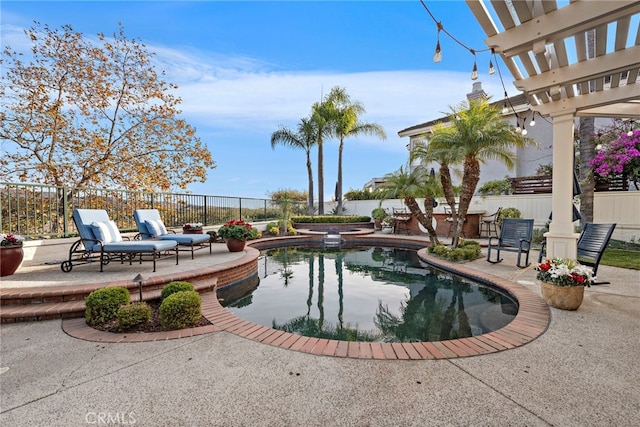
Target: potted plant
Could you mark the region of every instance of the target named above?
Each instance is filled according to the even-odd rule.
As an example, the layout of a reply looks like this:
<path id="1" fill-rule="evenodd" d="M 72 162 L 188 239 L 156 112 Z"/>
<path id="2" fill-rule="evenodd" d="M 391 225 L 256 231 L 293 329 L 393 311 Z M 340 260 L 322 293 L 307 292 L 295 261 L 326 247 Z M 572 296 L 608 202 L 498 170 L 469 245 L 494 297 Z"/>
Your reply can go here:
<path id="1" fill-rule="evenodd" d="M 184 223 L 182 229 L 183 227 L 183 233 L 188 234 L 203 234 L 203 224 L 201 223 Z"/>
<path id="2" fill-rule="evenodd" d="M 393 231 L 393 227 L 394 221 L 392 217 L 386 216 L 382 221 L 382 232 L 386 234 L 391 234 Z"/>
<path id="3" fill-rule="evenodd" d="M 24 257 L 23 246 L 23 237 L 13 234 L 1 234 L 0 249 L 0 276 L 8 276 L 14 274 L 20 265 Z"/>
<path id="4" fill-rule="evenodd" d="M 377 230 L 381 230 L 382 226 L 382 221 L 387 215 L 385 210 L 381 207 L 376 207 L 378 208 L 373 209 L 371 213 L 371 216 L 374 220 L 374 229 Z"/>
<path id="5" fill-rule="evenodd" d="M 240 219 L 241 220 L 230 220 L 218 229 L 218 235 L 224 239 L 230 252 L 234 252 L 243 251 L 247 239 L 252 237 L 254 234 L 253 228 L 251 224 Z"/>
<path id="6" fill-rule="evenodd" d="M 579 264 L 578 260 L 558 258 L 552 258 L 540 263 L 535 269 L 537 272 L 536 278 L 540 280 L 543 299 L 552 307 L 568 310 L 577 310 L 582 303 L 585 287 L 589 287 L 594 281 L 593 271 L 590 267 Z"/>

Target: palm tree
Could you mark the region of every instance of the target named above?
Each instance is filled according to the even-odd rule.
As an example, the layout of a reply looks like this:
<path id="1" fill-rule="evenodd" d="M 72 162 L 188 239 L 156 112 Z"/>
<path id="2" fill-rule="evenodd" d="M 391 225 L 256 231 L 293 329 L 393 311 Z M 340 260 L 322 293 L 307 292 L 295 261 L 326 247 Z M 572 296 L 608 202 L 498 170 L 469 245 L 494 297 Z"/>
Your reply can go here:
<path id="1" fill-rule="evenodd" d="M 356 137 L 360 135 L 367 135 L 376 136 L 382 139 L 386 139 L 386 135 L 383 128 L 379 125 L 375 123 L 363 123 L 359 121 L 359 116 L 366 112 L 364 106 L 358 101 L 352 101 L 344 88 L 336 86 L 327 94 L 325 101 L 328 113 L 332 136 L 339 138 L 338 167 L 338 174 L 336 188 L 337 214 L 342 216 L 343 210 L 343 190 L 342 171 L 343 160 L 344 140 L 349 137 Z"/>
<path id="2" fill-rule="evenodd" d="M 452 240 L 452 246 L 457 247 L 459 239 L 469 206 L 480 177 L 480 163 L 489 160 L 498 160 L 502 162 L 511 170 L 515 163 L 515 155 L 512 150 L 513 147 L 525 147 L 531 140 L 517 133 L 512 125 L 502 119 L 501 111 L 495 106 L 490 105 L 486 100 L 472 100 L 461 103 L 457 108 L 451 107 L 452 112 L 449 117 L 450 126 L 436 126 L 430 139 L 428 149 L 437 157 L 446 152 L 448 155 L 446 167 L 452 164 L 463 163 L 463 172 L 458 209 L 454 217 L 455 225 Z M 442 183 L 445 195 L 454 212 L 455 202 L 451 203 L 450 197 L 453 193 L 453 187 L 450 181 Z"/>
<path id="3" fill-rule="evenodd" d="M 429 236 L 431 245 L 436 245 L 440 244 L 435 230 L 432 225 L 433 211 L 433 202 L 435 193 L 432 193 L 433 189 L 433 179 L 425 173 L 425 169 L 420 167 L 412 170 L 401 167 L 398 171 L 385 175 L 385 180 L 383 187 L 386 196 L 390 198 L 402 198 L 412 215 L 427 229 Z M 425 208 L 429 197 L 430 209 L 426 210 L 427 217 L 421 210 L 419 205 L 416 200 L 417 197 L 425 197 Z"/>
<path id="4" fill-rule="evenodd" d="M 311 118 L 315 131 L 315 143 L 318 148 L 318 214 L 323 215 L 324 213 L 324 171 L 323 148 L 323 143 L 325 138 L 330 135 L 330 112 L 328 106 L 324 101 L 319 103 L 314 103 L 312 107 Z"/>
<path id="5" fill-rule="evenodd" d="M 313 216 L 314 210 L 313 175 L 311 159 L 310 155 L 311 149 L 317 141 L 317 132 L 314 121 L 308 118 L 302 118 L 298 124 L 297 132 L 286 127 L 282 127 L 271 135 L 271 145 L 274 150 L 278 143 L 295 148 L 299 148 L 304 150 L 306 154 L 306 163 L 308 175 L 308 214 Z"/>

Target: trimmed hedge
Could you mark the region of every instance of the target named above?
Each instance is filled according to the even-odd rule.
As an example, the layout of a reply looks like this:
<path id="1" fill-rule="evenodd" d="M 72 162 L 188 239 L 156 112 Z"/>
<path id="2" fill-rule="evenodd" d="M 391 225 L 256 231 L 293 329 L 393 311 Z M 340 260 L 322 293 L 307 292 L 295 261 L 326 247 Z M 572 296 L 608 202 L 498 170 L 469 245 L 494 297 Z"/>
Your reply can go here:
<path id="1" fill-rule="evenodd" d="M 161 295 L 161 300 L 163 300 L 169 296 L 177 292 L 186 291 L 194 291 L 194 286 L 190 282 L 182 281 L 172 281 L 162 288 Z"/>
<path id="2" fill-rule="evenodd" d="M 460 239 L 459 246 L 456 248 L 450 248 L 443 245 L 436 245 L 428 247 L 428 252 L 439 257 L 453 262 L 462 261 L 472 261 L 481 257 L 481 247 L 477 241 Z"/>
<path id="3" fill-rule="evenodd" d="M 126 330 L 147 322 L 151 319 L 151 309 L 147 303 L 143 302 L 136 302 L 130 304 L 124 305 L 119 308 L 116 315 L 117 323 L 117 327 L 123 330 Z"/>
<path id="4" fill-rule="evenodd" d="M 201 297 L 196 291 L 181 291 L 170 295 L 162 302 L 159 308 L 159 315 L 162 328 L 166 330 L 179 329 L 195 325 L 201 319 Z"/>
<path id="5" fill-rule="evenodd" d="M 356 215 L 348 216 L 324 215 L 320 215 L 318 216 L 295 216 L 291 218 L 292 223 L 296 224 L 303 223 L 367 223 L 371 222 L 371 216 L 354 216 Z"/>
<path id="6" fill-rule="evenodd" d="M 106 287 L 91 292 L 85 301 L 85 320 L 88 325 L 93 326 L 110 320 L 115 318 L 120 307 L 130 303 L 130 295 L 128 290 L 123 287 Z"/>

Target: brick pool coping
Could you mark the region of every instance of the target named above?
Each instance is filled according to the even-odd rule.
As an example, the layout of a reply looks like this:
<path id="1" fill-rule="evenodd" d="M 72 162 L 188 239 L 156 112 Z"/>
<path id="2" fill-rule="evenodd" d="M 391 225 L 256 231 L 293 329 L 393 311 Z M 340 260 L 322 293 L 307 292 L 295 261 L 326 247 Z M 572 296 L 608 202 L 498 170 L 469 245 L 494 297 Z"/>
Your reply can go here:
<path id="1" fill-rule="evenodd" d="M 124 343 L 159 341 L 196 336 L 216 332 L 228 332 L 238 336 L 262 343 L 286 349 L 322 356 L 344 357 L 361 359 L 414 360 L 443 359 L 465 357 L 494 353 L 522 346 L 534 340 L 547 330 L 550 320 L 550 310 L 547 304 L 537 295 L 525 287 L 514 282 L 468 268 L 463 264 L 453 264 L 428 255 L 426 249 L 420 249 L 417 256 L 434 266 L 505 291 L 518 302 L 518 312 L 514 320 L 507 325 L 493 332 L 473 337 L 434 342 L 400 343 L 386 343 L 352 342 L 306 337 L 259 325 L 236 316 L 221 306 L 215 292 L 202 294 L 202 312 L 204 317 L 212 323 L 211 325 L 172 331 L 148 333 L 113 333 L 96 330 L 87 325 L 82 318 L 62 320 L 62 328 L 67 334 L 80 339 L 99 342 Z M 230 269 L 238 268 L 243 264 L 239 261 L 227 263 Z M 257 258 L 259 252 L 254 249 L 249 252 Z M 381 244 L 378 239 L 372 239 L 372 244 Z"/>

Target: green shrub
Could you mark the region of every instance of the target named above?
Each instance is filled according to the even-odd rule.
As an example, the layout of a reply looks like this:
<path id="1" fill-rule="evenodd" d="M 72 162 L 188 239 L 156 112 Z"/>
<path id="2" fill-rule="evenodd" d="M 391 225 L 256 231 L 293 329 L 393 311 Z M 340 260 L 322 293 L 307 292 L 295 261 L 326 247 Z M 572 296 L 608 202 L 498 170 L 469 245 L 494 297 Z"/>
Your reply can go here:
<path id="1" fill-rule="evenodd" d="M 91 292 L 85 301 L 85 320 L 88 325 L 93 326 L 110 320 L 115 318 L 118 310 L 121 306 L 129 303 L 130 299 L 129 291 L 123 287 L 106 287 Z"/>
<path id="2" fill-rule="evenodd" d="M 387 215 L 386 211 L 383 208 L 379 207 L 372 210 L 371 216 L 373 219 L 382 221 Z"/>
<path id="3" fill-rule="evenodd" d="M 164 299 L 159 308 L 159 314 L 161 325 L 164 330 L 179 329 L 194 325 L 201 319 L 201 297 L 196 291 L 181 291 L 173 294 Z"/>
<path id="4" fill-rule="evenodd" d="M 504 194 L 507 195 L 512 194 L 513 190 L 510 180 L 506 177 L 505 179 L 488 181 L 478 188 L 477 193 L 483 196 L 490 195 L 500 195 Z"/>
<path id="5" fill-rule="evenodd" d="M 472 261 L 481 257 L 481 248 L 478 242 L 470 240 L 462 240 L 461 238 L 458 248 L 449 248 L 443 245 L 435 245 L 428 248 L 428 252 L 438 257 L 455 262 L 464 260 L 467 261 Z"/>
<path id="6" fill-rule="evenodd" d="M 265 233 L 269 235 L 278 236 L 280 233 L 280 228 L 278 223 L 276 222 L 270 222 L 266 225 L 266 229 Z"/>
<path id="7" fill-rule="evenodd" d="M 501 225 L 503 217 L 504 218 L 521 218 L 521 212 L 516 208 L 508 207 L 510 208 L 504 208 L 501 210 L 500 217 L 497 222 Z"/>
<path id="8" fill-rule="evenodd" d="M 173 281 L 164 286 L 161 292 L 161 300 L 165 299 L 172 294 L 183 291 L 193 291 L 194 289 L 193 285 L 189 282 L 183 281 Z"/>
<path id="9" fill-rule="evenodd" d="M 362 216 L 354 215 L 348 216 L 326 215 L 319 215 L 317 216 L 295 216 L 290 219 L 294 224 L 303 223 L 349 223 L 368 222 L 372 221 L 370 216 Z"/>
<path id="10" fill-rule="evenodd" d="M 151 319 L 151 309 L 147 303 L 143 302 L 137 302 L 121 306 L 118 310 L 116 315 L 117 323 L 117 327 L 123 330 L 126 330 L 147 322 Z"/>
<path id="11" fill-rule="evenodd" d="M 248 238 L 248 240 L 252 240 L 259 239 L 261 236 L 262 238 L 262 233 L 257 228 L 253 227 L 250 231 L 251 234 L 250 235 Z"/>

